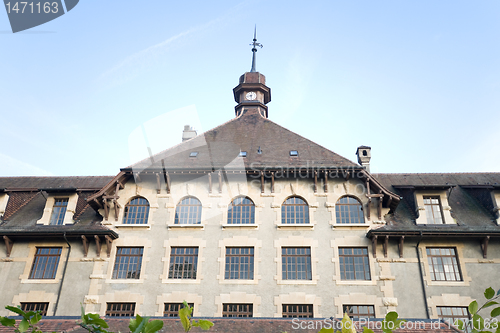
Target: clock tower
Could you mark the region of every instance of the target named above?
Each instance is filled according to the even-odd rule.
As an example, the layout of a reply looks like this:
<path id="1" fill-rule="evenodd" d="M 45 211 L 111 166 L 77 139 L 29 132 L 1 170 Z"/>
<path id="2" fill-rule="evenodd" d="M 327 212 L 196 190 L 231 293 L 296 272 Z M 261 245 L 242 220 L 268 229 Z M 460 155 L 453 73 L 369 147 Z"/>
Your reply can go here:
<path id="1" fill-rule="evenodd" d="M 271 89 L 265 85 L 265 76 L 256 71 L 256 57 L 257 47 L 262 47 L 262 44 L 257 43 L 256 35 L 256 31 L 255 29 L 252 47 L 253 56 L 252 59 L 252 66 L 250 72 L 247 72 L 240 77 L 238 86 L 236 86 L 233 90 L 235 100 L 238 104 L 235 108 L 235 113 L 237 117 L 241 115 L 245 112 L 256 112 L 268 119 L 268 107 L 265 105 L 271 101 Z"/>

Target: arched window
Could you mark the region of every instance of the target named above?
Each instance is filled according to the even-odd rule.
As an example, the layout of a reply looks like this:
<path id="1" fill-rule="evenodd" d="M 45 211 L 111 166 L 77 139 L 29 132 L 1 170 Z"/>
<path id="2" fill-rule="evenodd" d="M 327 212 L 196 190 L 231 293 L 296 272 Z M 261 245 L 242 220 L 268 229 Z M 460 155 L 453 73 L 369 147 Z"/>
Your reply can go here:
<path id="1" fill-rule="evenodd" d="M 356 199 L 352 197 L 345 196 L 345 197 L 340 198 L 337 202 L 335 206 L 336 212 L 336 222 L 340 224 L 357 224 L 364 223 L 364 216 L 361 203 Z"/>
<path id="2" fill-rule="evenodd" d="M 255 224 L 255 206 L 253 202 L 247 197 L 239 197 L 234 199 L 229 206 L 228 211 L 228 217 L 227 224 Z"/>
<path id="3" fill-rule="evenodd" d="M 282 224 L 309 224 L 309 212 L 307 203 L 302 199 L 298 197 L 291 197 L 286 199 L 282 206 Z"/>
<path id="4" fill-rule="evenodd" d="M 182 199 L 179 203 L 176 208 L 175 219 L 175 224 L 201 224 L 201 219 L 202 207 L 201 203 L 197 198 L 193 197 L 189 197 Z"/>
<path id="5" fill-rule="evenodd" d="M 145 198 L 139 197 L 133 199 L 128 203 L 126 205 L 124 211 L 124 215 L 123 224 L 147 224 L 148 220 L 149 210 L 149 202 Z"/>

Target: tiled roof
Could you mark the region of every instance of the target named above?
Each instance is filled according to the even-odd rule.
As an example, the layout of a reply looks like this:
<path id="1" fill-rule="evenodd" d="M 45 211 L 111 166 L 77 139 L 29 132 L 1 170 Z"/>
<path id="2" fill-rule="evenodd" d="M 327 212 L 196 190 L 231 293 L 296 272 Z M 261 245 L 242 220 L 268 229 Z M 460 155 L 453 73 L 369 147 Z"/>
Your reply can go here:
<path id="1" fill-rule="evenodd" d="M 437 233 L 500 233 L 500 227 L 496 223 L 496 218 L 494 210 L 494 205 L 491 200 L 490 189 L 469 189 L 470 186 L 491 186 L 496 188 L 500 183 L 500 173 L 417 173 L 413 174 L 371 174 L 390 190 L 404 197 L 400 202 L 393 216 L 384 227 L 379 228 L 376 232 L 391 231 L 421 231 Z M 451 216 L 457 224 L 423 225 L 417 225 L 415 221 L 417 209 L 414 194 L 419 188 L 424 186 L 449 187 L 448 194 L 448 203 L 451 209 Z"/>
<path id="2" fill-rule="evenodd" d="M 0 177 L 0 189 L 8 190 L 11 189 L 32 189 L 47 190 L 70 189 L 100 189 L 109 182 L 113 178 L 110 176 L 74 176 L 70 177 Z"/>
<path id="3" fill-rule="evenodd" d="M 278 332 L 299 333 L 317 333 L 321 328 L 324 319 L 318 318 L 300 318 L 305 321 L 303 329 L 294 324 L 291 318 L 207 318 L 215 324 L 209 331 L 204 331 L 197 327 L 193 327 L 192 332 L 206 332 L 243 333 L 274 333 Z M 56 318 L 54 319 L 48 318 L 42 319 L 38 326 L 43 332 L 58 332 L 87 333 L 88 331 L 77 325 L 76 322 L 79 318 L 75 317 L 69 318 Z M 452 329 L 444 323 L 440 323 L 436 320 L 431 321 L 427 320 L 413 319 L 409 321 L 415 324 L 405 328 L 394 332 L 425 333 L 429 332 L 450 333 L 454 333 L 458 332 Z M 171 318 L 151 318 L 154 319 L 160 319 L 165 323 L 159 333 L 183 333 L 184 331 L 179 319 Z M 109 326 L 108 330 L 112 332 L 130 332 L 128 327 L 130 319 L 124 318 L 105 318 Z M 14 328 L 0 326 L 0 333 L 10 333 L 14 332 Z M 383 332 L 375 326 L 372 330 L 376 333 Z M 308 327 L 310 321 L 315 328 Z M 361 332 L 363 331 L 360 327 L 357 331 Z"/>
<path id="4" fill-rule="evenodd" d="M 192 139 L 157 154 L 150 158 L 146 159 L 126 168 L 140 171 L 147 168 L 158 169 L 209 169 L 230 168 L 245 169 L 274 168 L 302 167 L 313 168 L 323 167 L 332 168 L 361 168 L 359 165 L 303 137 L 263 117 L 257 112 L 247 111 L 242 115 L 227 122 Z M 290 156 L 290 150 L 298 150 L 298 156 L 294 157 Z M 246 157 L 239 157 L 240 151 L 248 152 Z M 198 152 L 197 157 L 189 157 L 192 152 Z"/>

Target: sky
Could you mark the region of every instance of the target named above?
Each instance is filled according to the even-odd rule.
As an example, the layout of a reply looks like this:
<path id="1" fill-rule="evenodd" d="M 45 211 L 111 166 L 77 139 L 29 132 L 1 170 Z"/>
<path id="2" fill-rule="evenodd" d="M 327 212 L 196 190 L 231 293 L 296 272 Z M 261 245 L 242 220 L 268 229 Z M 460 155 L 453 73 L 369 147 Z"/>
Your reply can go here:
<path id="1" fill-rule="evenodd" d="M 496 0 L 468 1 L 453 0 L 259 1 L 110 1 L 82 0 L 70 12 L 50 22 L 22 32 L 12 33 L 6 11 L 0 10 L 0 176 L 62 176 L 115 175 L 123 168 L 147 156 L 147 145 L 155 153 L 179 143 L 184 125 L 191 124 L 200 134 L 233 118 L 235 102 L 232 92 L 240 76 L 251 68 L 251 44 L 256 24 L 258 41 L 264 45 L 257 53 L 257 70 L 266 76 L 266 83 L 271 89 L 272 100 L 269 104 L 269 119 L 355 162 L 356 148 L 361 145 L 372 146 L 371 172 L 380 173 L 449 172 L 499 172 L 500 165 L 500 2 Z"/>

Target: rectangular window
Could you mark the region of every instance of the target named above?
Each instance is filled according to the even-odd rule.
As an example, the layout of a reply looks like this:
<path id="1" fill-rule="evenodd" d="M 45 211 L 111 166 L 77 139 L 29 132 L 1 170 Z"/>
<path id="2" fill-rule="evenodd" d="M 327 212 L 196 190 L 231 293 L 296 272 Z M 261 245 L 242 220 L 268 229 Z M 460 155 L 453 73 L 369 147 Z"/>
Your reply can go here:
<path id="1" fill-rule="evenodd" d="M 282 280 L 312 280 L 311 261 L 311 249 L 308 247 L 282 247 Z"/>
<path id="2" fill-rule="evenodd" d="M 48 302 L 44 303 L 26 302 L 22 303 L 21 304 L 21 308 L 24 312 L 35 311 L 40 311 L 40 313 L 42 316 L 46 316 L 49 303 Z"/>
<path id="3" fill-rule="evenodd" d="M 311 304 L 283 304 L 282 307 L 282 314 L 283 318 L 313 318 L 313 305 Z"/>
<path id="4" fill-rule="evenodd" d="M 367 248 L 339 248 L 339 252 L 340 274 L 342 280 L 371 280 L 370 272 L 368 252 Z"/>
<path id="5" fill-rule="evenodd" d="M 455 248 L 426 248 L 430 273 L 432 281 L 462 281 L 461 273 L 459 268 L 458 261 Z"/>
<path id="6" fill-rule="evenodd" d="M 424 204 L 426 215 L 427 220 L 427 224 L 443 224 L 444 218 L 443 218 L 441 206 L 440 197 L 438 197 L 424 196 Z"/>
<path id="7" fill-rule="evenodd" d="M 179 317 L 179 310 L 182 308 L 184 308 L 184 304 L 182 303 L 165 303 L 164 306 L 164 317 Z M 194 313 L 194 309 L 193 309 L 194 305 L 193 303 L 188 303 L 188 304 L 193 310 L 193 311 Z"/>
<path id="8" fill-rule="evenodd" d="M 107 305 L 106 316 L 115 317 L 131 317 L 135 315 L 135 303 L 107 303 Z"/>
<path id="9" fill-rule="evenodd" d="M 28 279 L 55 279 L 62 248 L 51 248 L 41 247 L 36 249 L 36 251 L 32 268 Z"/>
<path id="10" fill-rule="evenodd" d="M 351 318 L 357 319 L 362 318 L 375 318 L 374 306 L 372 305 L 344 305 L 343 308 L 343 312 L 349 314 L 347 315 Z"/>
<path id="11" fill-rule="evenodd" d="M 227 304 L 223 304 L 223 311 L 222 313 L 223 317 L 253 317 L 253 304 L 239 304 L 225 303 Z"/>
<path id="12" fill-rule="evenodd" d="M 196 279 L 197 275 L 197 271 L 198 247 L 172 247 L 171 250 L 169 270 L 169 279 Z"/>
<path id="13" fill-rule="evenodd" d="M 56 198 L 55 201 L 52 211 L 52 213 L 50 221 L 50 225 L 61 225 L 63 224 L 66 211 L 68 203 L 69 198 Z"/>
<path id="14" fill-rule="evenodd" d="M 244 247 L 241 248 L 237 247 L 226 247 L 225 268 L 225 279 L 243 279 L 252 280 L 254 277 L 254 248 Z"/>
<path id="15" fill-rule="evenodd" d="M 467 307 L 452 307 L 438 306 L 437 309 L 438 317 L 445 320 L 446 321 L 450 324 L 454 326 L 459 326 L 456 324 L 458 324 L 457 320 L 460 320 L 465 321 L 469 319 L 469 315 Z"/>
<path id="16" fill-rule="evenodd" d="M 139 279 L 141 270 L 142 263 L 143 247 L 118 247 L 116 257 L 112 278 L 115 279 Z"/>

